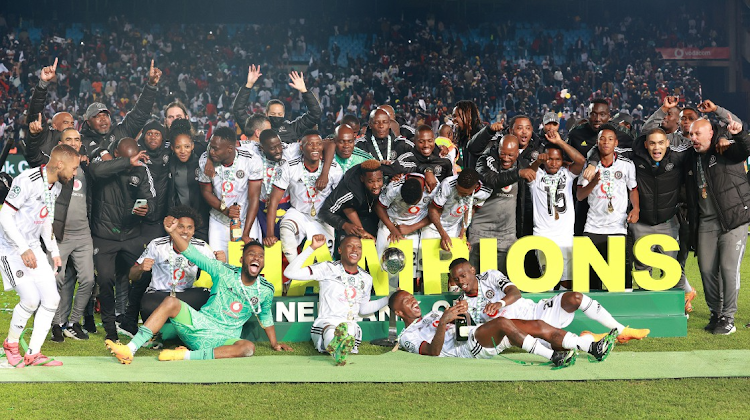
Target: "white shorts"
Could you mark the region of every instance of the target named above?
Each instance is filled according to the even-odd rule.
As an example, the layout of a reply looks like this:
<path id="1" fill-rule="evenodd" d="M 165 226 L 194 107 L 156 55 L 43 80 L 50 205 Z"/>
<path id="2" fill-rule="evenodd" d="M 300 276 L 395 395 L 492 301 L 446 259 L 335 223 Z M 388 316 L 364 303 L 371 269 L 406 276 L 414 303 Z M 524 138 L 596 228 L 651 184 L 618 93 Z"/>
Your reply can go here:
<path id="1" fill-rule="evenodd" d="M 0 269 L 2 274 L 4 290 L 7 291 L 14 289 L 20 284 L 36 283 L 40 287 L 45 288 L 50 287 L 57 291 L 55 275 L 48 261 L 48 257 L 39 247 L 32 249 L 36 259 L 37 267 L 32 269 L 25 266 L 20 255 L 16 255 L 0 256 Z"/>
<path id="2" fill-rule="evenodd" d="M 460 342 L 456 341 L 456 346 L 455 348 L 457 357 L 464 358 L 489 359 L 499 354 L 511 346 L 511 345 L 507 336 L 500 341 L 495 348 L 485 348 L 475 339 L 475 332 L 478 326 L 470 326 L 470 331 L 467 342 Z"/>
<path id="3" fill-rule="evenodd" d="M 422 229 L 421 239 L 439 239 L 440 235 L 438 231 L 433 224 L 431 224 Z M 443 226 L 443 227 L 450 238 L 458 238 L 461 230 L 461 225 L 462 224 L 458 223 L 452 226 Z"/>
<path id="4" fill-rule="evenodd" d="M 228 244 L 230 240 L 230 226 L 210 216 L 209 221 L 209 230 L 208 234 L 209 238 L 209 246 L 215 251 L 223 250 L 228 256 Z M 262 241 L 262 237 L 260 227 L 257 218 L 256 218 L 250 230 L 249 235 L 251 239 Z"/>
<path id="5" fill-rule="evenodd" d="M 297 243 L 292 245 L 297 248 L 306 237 L 310 241 L 315 234 L 321 234 L 325 235 L 329 250 L 333 250 L 334 231 L 333 227 L 316 219 L 308 214 L 303 213 L 292 207 L 287 210 L 279 223 L 280 227 L 292 221 L 296 226 L 296 233 L 294 236 Z M 282 243 L 283 246 L 291 245 Z"/>
<path id="6" fill-rule="evenodd" d="M 311 339 L 316 349 L 321 353 L 327 353 L 324 343 L 323 333 L 327 328 L 334 329 L 341 323 L 347 323 L 348 327 L 348 333 L 355 337 L 355 345 L 351 352 L 354 354 L 358 353 L 358 347 L 362 339 L 362 331 L 360 326 L 354 321 L 349 321 L 344 319 L 318 318 L 314 322 L 311 331 Z"/>
<path id="7" fill-rule="evenodd" d="M 550 299 L 543 299 L 537 303 L 534 309 L 534 314 L 532 319 L 544 321 L 551 326 L 562 329 L 570 325 L 574 318 L 574 313 L 571 313 L 564 310 L 561 303 L 563 293 L 559 293 L 554 297 Z"/>

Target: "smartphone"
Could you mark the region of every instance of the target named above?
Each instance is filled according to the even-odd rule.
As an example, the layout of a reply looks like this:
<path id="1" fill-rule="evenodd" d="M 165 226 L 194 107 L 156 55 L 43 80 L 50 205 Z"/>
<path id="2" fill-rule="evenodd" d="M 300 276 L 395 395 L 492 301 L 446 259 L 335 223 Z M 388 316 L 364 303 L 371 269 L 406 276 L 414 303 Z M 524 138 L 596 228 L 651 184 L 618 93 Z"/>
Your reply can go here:
<path id="1" fill-rule="evenodd" d="M 147 200 L 145 199 L 138 199 L 136 200 L 131 212 L 134 213 L 135 209 L 142 206 L 147 205 Z"/>

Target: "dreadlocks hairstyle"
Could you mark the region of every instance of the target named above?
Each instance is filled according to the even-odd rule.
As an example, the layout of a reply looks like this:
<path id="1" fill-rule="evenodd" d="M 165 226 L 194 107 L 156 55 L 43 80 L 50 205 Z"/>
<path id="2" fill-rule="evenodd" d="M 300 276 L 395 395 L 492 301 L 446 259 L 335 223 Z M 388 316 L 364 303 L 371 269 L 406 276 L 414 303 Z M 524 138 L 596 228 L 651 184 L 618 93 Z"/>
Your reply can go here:
<path id="1" fill-rule="evenodd" d="M 478 109 L 476 105 L 473 101 L 466 100 L 462 100 L 457 102 L 455 106 L 456 112 L 463 120 L 466 124 L 462 131 L 457 132 L 458 135 L 456 139 L 458 145 L 464 146 L 475 133 L 478 132 L 481 127 L 481 121 Z"/>

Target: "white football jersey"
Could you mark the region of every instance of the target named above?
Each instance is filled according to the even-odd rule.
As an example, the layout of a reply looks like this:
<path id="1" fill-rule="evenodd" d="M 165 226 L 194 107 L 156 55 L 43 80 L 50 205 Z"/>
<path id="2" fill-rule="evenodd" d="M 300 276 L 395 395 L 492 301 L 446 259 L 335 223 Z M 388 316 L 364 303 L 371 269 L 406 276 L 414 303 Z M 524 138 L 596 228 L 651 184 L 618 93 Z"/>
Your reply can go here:
<path id="1" fill-rule="evenodd" d="M 587 198 L 590 207 L 587 216 L 584 231 L 597 234 L 627 234 L 627 211 L 629 199 L 629 191 L 637 187 L 635 167 L 632 160 L 616 155 L 612 165 L 605 167 L 600 164 L 596 167 L 600 174 L 600 180 Z M 590 183 L 582 177 L 579 177 L 578 184 L 584 187 Z M 613 211 L 609 211 L 610 197 Z"/>
<path id="2" fill-rule="evenodd" d="M 369 302 L 372 286 L 372 277 L 365 271 L 359 267 L 356 273 L 348 273 L 339 260 L 334 262 L 322 262 L 307 267 L 312 275 L 320 284 L 318 314 L 319 318 L 351 320 L 359 320 L 359 308 L 361 303 Z"/>
<path id="3" fill-rule="evenodd" d="M 343 172 L 336 162 L 332 162 L 328 177 L 329 179 L 328 185 L 321 191 L 315 190 L 315 183 L 323 167 L 323 163 L 321 160 L 317 172 L 310 172 L 305 166 L 303 157 L 300 157 L 286 162 L 277 170 L 277 177 L 273 184 L 277 188 L 287 191 L 289 193 L 291 206 L 304 214 L 310 214 L 312 206 L 315 206 L 316 214 L 319 214 L 324 201 L 338 184 L 343 176 Z"/>
<path id="4" fill-rule="evenodd" d="M 147 257 L 155 261 L 151 270 L 152 276 L 149 289 L 166 292 L 170 292 L 173 282 L 178 293 L 192 287 L 199 274 L 199 268 L 192 262 L 174 250 L 170 237 L 160 237 L 151 241 L 136 262 L 141 265 Z M 215 259 L 212 249 L 202 240 L 195 238 L 191 238 L 190 243 L 201 253 L 210 259 Z"/>
<path id="5" fill-rule="evenodd" d="M 379 203 L 387 209 L 387 214 L 390 220 L 395 224 L 411 225 L 416 223 L 427 217 L 428 208 L 438 188 L 429 193 L 424 188 L 422 197 L 418 203 L 411 205 L 404 202 L 401 196 L 401 188 L 407 178 L 416 177 L 425 178 L 420 174 L 408 174 L 407 177 L 390 183 L 383 188 L 379 197 Z"/>
<path id="6" fill-rule="evenodd" d="M 274 183 L 280 172 L 277 170 L 286 162 L 295 159 L 301 156 L 301 150 L 298 143 L 282 143 L 283 151 L 281 161 L 275 161 L 265 158 L 260 147 L 260 143 L 256 141 L 242 140 L 240 148 L 250 152 L 254 155 L 259 156 L 263 164 L 262 175 L 263 184 L 262 185 L 260 198 L 262 202 L 267 202 Z"/>
<path id="7" fill-rule="evenodd" d="M 483 206 L 485 202 L 492 194 L 492 190 L 484 186 L 481 181 L 475 190 L 472 196 L 463 197 L 459 196 L 456 188 L 458 175 L 445 178 L 439 185 L 433 199 L 435 205 L 443 210 L 441 216 L 441 223 L 445 229 L 463 222 L 466 212 L 470 210 L 469 205 L 471 204 L 471 210 L 475 211 Z"/>
<path id="8" fill-rule="evenodd" d="M 51 187 L 44 182 L 42 173 L 44 166 L 36 168 L 28 169 L 14 178 L 4 204 L 17 211 L 14 217 L 16 225 L 28 248 L 20 250 L 3 229 L 0 229 L 0 255 L 19 255 L 27 250 L 40 247 L 40 239 L 45 224 L 50 224 L 50 231 L 53 220 L 49 217 L 50 213 L 45 202 L 45 191 L 49 189 L 53 204 L 61 190 L 61 183 L 55 182 Z M 44 241 L 48 244 L 55 241 Z"/>
<path id="9" fill-rule="evenodd" d="M 534 310 L 536 303 L 530 299 L 522 298 L 512 304 L 507 306 L 496 312 L 488 314 L 484 313 L 485 306 L 490 303 L 498 302 L 506 296 L 505 289 L 510 286 L 514 285 L 502 272 L 495 270 L 489 270 L 481 274 L 477 275 L 478 286 L 477 295 L 473 296 L 468 295 L 464 292 L 459 296 L 458 300 L 463 300 L 467 301 L 469 309 L 468 311 L 475 323 L 481 324 L 487 322 L 493 318 L 502 317 L 510 319 L 533 319 L 528 316 L 529 312 Z"/>
<path id="10" fill-rule="evenodd" d="M 212 180 L 205 173 L 205 167 L 209 152 L 204 152 L 199 161 L 199 183 L 211 183 L 215 194 L 228 207 L 236 203 L 240 205 L 240 220 L 244 225 L 248 204 L 248 181 L 260 181 L 262 177 L 263 164 L 259 156 L 251 153 L 246 150 L 238 149 L 235 155 L 235 159 L 232 165 L 228 167 L 222 166 L 215 166 L 215 175 Z M 210 217 L 226 225 L 230 224 L 230 219 L 225 215 L 212 207 L 210 211 Z"/>
<path id="11" fill-rule="evenodd" d="M 421 318 L 415 321 L 405 329 L 403 330 L 398 339 L 399 345 L 406 350 L 416 354 L 420 354 L 420 349 L 423 343 L 431 343 L 436 333 L 443 312 L 433 310 Z M 461 357 L 456 347 L 455 334 L 455 324 L 446 324 L 446 328 L 443 347 L 438 357 Z"/>
<path id="12" fill-rule="evenodd" d="M 545 237 L 552 239 L 560 238 L 564 243 L 571 243 L 574 235 L 575 213 L 575 202 L 573 196 L 574 180 L 575 176 L 566 168 L 562 166 L 556 174 L 551 175 L 541 168 L 538 169 L 535 180 L 529 183 L 533 205 L 533 235 Z"/>

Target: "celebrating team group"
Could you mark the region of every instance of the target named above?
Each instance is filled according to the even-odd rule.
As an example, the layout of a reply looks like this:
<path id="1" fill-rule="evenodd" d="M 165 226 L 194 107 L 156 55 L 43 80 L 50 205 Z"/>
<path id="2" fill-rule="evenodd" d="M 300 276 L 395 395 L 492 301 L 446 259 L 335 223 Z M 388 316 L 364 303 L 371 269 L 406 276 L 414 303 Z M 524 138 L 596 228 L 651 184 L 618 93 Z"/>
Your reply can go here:
<path id="1" fill-rule="evenodd" d="M 53 342 L 86 339 L 98 330 L 93 315 L 98 301 L 107 348 L 124 364 L 131 363 L 139 347 L 160 347 L 165 340 L 179 339 L 185 346 L 160 351 L 160 361 L 253 356 L 256 344 L 240 338 L 243 325 L 255 317 L 275 351 L 293 350 L 277 341 L 271 310 L 275 287 L 263 278 L 265 249 L 279 241 L 286 261 L 284 294 L 293 280 L 317 280 L 320 285 L 318 313 L 310 334 L 317 351 L 331 354 L 339 366 L 345 364 L 347 354 L 357 353 L 363 336 L 357 321 L 388 306 L 407 324 L 397 341 L 404 350 L 425 355 L 476 358 L 491 357 L 514 345 L 564 367 L 574 363 L 579 350 L 602 362 L 617 343 L 647 337 L 649 330 L 625 327 L 595 300 L 585 294 L 567 291 L 537 303 L 523 297 L 507 276 L 507 251 L 517 239 L 531 234 L 551 239 L 562 249 L 564 269 L 558 288 L 571 288 L 573 236 L 588 236 L 605 258 L 610 236 L 626 237 L 626 287 L 632 289 L 631 268 L 649 269 L 632 257 L 632 243 L 649 234 L 665 234 L 679 240 L 681 251 L 669 252 L 684 268 L 678 287 L 685 291 L 685 310 L 690 313 L 696 293 L 683 272 L 689 250 L 696 253 L 711 319 L 705 329 L 716 334 L 733 334 L 741 264 L 750 220 L 750 186 L 743 164 L 750 154 L 750 141 L 739 118 L 710 101 L 683 107 L 670 95 L 637 134 L 628 115 L 611 116 L 607 100 L 593 99 L 587 116 L 562 139 L 557 114 L 546 113 L 537 132 L 527 115 L 485 125 L 474 102 L 460 100 L 436 133 L 419 119 L 415 127 L 398 126 L 394 109 L 386 104 L 372 110 L 366 122 L 346 114 L 330 139 L 315 130 L 321 118 L 320 104 L 300 73 L 291 72 L 289 85 L 300 93 L 308 112 L 289 122 L 283 101 L 269 100 L 263 114 L 247 114 L 250 93 L 262 70 L 253 64 L 231 107 L 239 129 L 214 128 L 205 142 L 197 137 L 184 104 L 173 102 L 163 110 L 163 122 L 152 116 L 161 71 L 151 63 L 148 80 L 134 108 L 117 124 L 104 103 L 90 104 L 78 129 L 72 115 L 61 111 L 46 121 L 43 113 L 49 84 L 55 83 L 56 63 L 43 69 L 30 101 L 28 135 L 21 149 L 31 167 L 14 179 L 0 213 L 0 266 L 5 290 L 15 290 L 19 297 L 3 347 L 12 367 L 63 365 L 40 351 L 51 328 Z M 371 301 L 372 277 L 360 266 L 363 239 L 374 239 L 379 255 L 393 243 L 409 238 L 413 246 L 415 291 L 421 287 L 421 239 L 437 238 L 446 254 L 460 240 L 470 244 L 470 258 L 452 260 L 448 286 L 461 294 L 455 306 L 423 315 L 415 296 L 402 290 Z M 479 240 L 497 239 L 497 269 L 479 273 Z M 576 310 L 603 325 L 610 333 L 566 333 Z M 546 272 L 545 255 L 529 253 L 523 263 L 531 277 Z M 244 242 L 239 268 L 227 261 L 231 241 Z M 302 267 L 320 247 L 326 247 L 334 260 Z M 203 270 L 212 277 L 210 289 L 193 286 Z M 602 281 L 592 269 L 590 289 L 603 289 Z M 23 338 L 30 317 L 35 316 L 28 345 Z M 452 327 L 461 317 L 469 322 L 465 330 Z M 127 344 L 120 343 L 120 334 L 131 338 Z"/>

